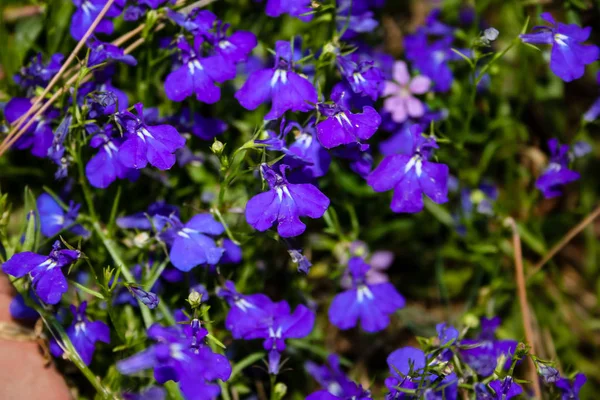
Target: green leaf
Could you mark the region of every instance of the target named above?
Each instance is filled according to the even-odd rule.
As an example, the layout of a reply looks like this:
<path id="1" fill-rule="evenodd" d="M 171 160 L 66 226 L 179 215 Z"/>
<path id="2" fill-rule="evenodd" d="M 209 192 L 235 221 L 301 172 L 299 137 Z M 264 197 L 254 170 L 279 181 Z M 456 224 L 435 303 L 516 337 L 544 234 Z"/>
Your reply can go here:
<path id="1" fill-rule="evenodd" d="M 75 281 L 70 280 L 70 283 L 74 286 L 82 291 L 98 298 L 102 300 L 106 299 L 105 298 L 102 294 L 98 292 L 88 288 L 82 285 Z"/>
<path id="2" fill-rule="evenodd" d="M 425 198 L 424 204 L 426 209 L 437 219 L 443 224 L 449 226 L 454 226 L 454 221 L 450 213 L 446 209 L 430 200 L 429 198 Z"/>
<path id="3" fill-rule="evenodd" d="M 223 349 L 226 349 L 226 346 L 220 341 L 215 337 L 212 334 L 208 333 L 207 336 L 207 338 L 217 345 Z"/>

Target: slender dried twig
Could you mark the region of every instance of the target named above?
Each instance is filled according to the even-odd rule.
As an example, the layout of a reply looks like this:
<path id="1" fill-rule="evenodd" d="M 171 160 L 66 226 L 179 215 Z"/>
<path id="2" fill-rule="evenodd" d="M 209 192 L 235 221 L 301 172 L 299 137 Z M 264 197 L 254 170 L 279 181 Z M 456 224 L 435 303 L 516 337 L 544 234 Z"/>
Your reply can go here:
<path id="1" fill-rule="evenodd" d="M 534 355 L 536 354 L 530 309 L 528 305 L 526 284 L 524 274 L 521 241 L 517 226 L 513 218 L 509 217 L 505 220 L 505 224 L 511 228 L 512 232 L 512 237 L 515 268 L 515 278 L 517 286 L 517 292 L 519 300 L 525 336 L 525 340 L 530 348 L 530 354 Z M 540 383 L 537 374 L 536 368 L 533 359 L 529 358 L 530 364 L 529 372 L 533 387 L 535 396 L 534 398 L 538 399 L 542 399 Z"/>
<path id="2" fill-rule="evenodd" d="M 539 262 L 535 264 L 535 265 L 527 276 L 527 281 L 534 275 L 541 270 L 544 265 L 565 246 L 578 234 L 597 218 L 600 214 L 600 205 L 598 205 L 595 210 L 594 210 L 589 214 L 578 224 L 570 230 L 567 233 L 560 241 L 555 244 Z"/>
<path id="3" fill-rule="evenodd" d="M 65 62 L 46 87 L 40 96 L 38 96 L 27 112 L 21 117 L 16 125 L 11 131 L 0 146 L 0 156 L 14 143 L 16 139 L 23 135 L 26 130 L 36 118 L 30 118 L 24 129 L 22 126 L 23 122 L 34 113 L 39 116 L 41 113 L 37 112 L 41 102 L 59 80 L 80 51 L 110 8 L 115 0 L 108 0 L 105 5 L 79 42 L 77 44 Z"/>

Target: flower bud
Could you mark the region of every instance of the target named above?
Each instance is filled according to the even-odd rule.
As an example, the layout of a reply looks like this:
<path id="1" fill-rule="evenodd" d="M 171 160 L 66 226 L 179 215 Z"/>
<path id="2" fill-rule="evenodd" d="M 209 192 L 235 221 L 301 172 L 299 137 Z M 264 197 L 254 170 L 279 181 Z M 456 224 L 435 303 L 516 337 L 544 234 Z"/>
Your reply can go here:
<path id="1" fill-rule="evenodd" d="M 194 289 L 189 295 L 187 300 L 192 308 L 196 308 L 200 306 L 202 301 L 202 295 L 196 291 Z"/>
<path id="2" fill-rule="evenodd" d="M 214 154 L 219 155 L 223 152 L 224 146 L 224 144 L 218 140 L 215 140 L 211 147 L 211 150 Z"/>

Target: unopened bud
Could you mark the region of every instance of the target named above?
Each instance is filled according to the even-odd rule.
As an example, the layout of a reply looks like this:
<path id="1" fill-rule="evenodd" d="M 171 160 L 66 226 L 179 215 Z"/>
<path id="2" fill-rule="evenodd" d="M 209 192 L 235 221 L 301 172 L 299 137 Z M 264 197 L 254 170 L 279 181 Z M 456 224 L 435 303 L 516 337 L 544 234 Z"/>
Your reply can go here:
<path id="1" fill-rule="evenodd" d="M 196 291 L 192 291 L 189 295 L 188 297 L 188 301 L 190 305 L 192 308 L 196 308 L 200 306 L 202 301 L 202 295 Z"/>
<path id="2" fill-rule="evenodd" d="M 215 140 L 211 147 L 211 150 L 214 154 L 219 155 L 223 152 L 224 146 L 224 144 L 218 140 Z"/>

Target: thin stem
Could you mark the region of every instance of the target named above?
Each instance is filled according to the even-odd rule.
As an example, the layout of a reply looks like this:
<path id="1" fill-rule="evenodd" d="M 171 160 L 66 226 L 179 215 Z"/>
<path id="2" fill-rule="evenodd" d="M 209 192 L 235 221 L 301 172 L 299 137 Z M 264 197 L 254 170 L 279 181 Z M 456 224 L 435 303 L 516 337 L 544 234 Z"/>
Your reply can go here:
<path id="1" fill-rule="evenodd" d="M 539 272 L 546 263 L 563 248 L 577 235 L 582 231 L 597 218 L 600 214 L 600 205 L 599 205 L 578 224 L 570 230 L 568 231 L 566 235 L 549 250 L 540 261 L 536 263 L 527 277 L 527 281 L 531 278 L 538 272 Z"/>
<path id="2" fill-rule="evenodd" d="M 512 229 L 512 237 L 515 268 L 515 277 L 517 286 L 517 290 L 525 335 L 525 339 L 530 348 L 530 355 L 536 355 L 530 311 L 528 304 L 526 284 L 524 276 L 523 260 L 522 255 L 521 241 L 517 225 L 512 217 L 508 217 L 504 222 Z M 536 399 L 542 399 L 540 384 L 533 359 L 530 356 L 529 361 L 530 365 L 529 372 L 533 387 Z"/>
<path id="3" fill-rule="evenodd" d="M 103 243 L 105 247 L 113 259 L 121 274 L 127 283 L 136 283 L 135 279 L 120 256 L 118 251 L 114 244 L 114 241 L 108 238 L 104 233 L 98 221 L 93 221 L 92 226 L 94 230 Z M 148 308 L 138 299 L 138 304 L 146 327 L 148 328 L 153 324 L 153 319 Z"/>

